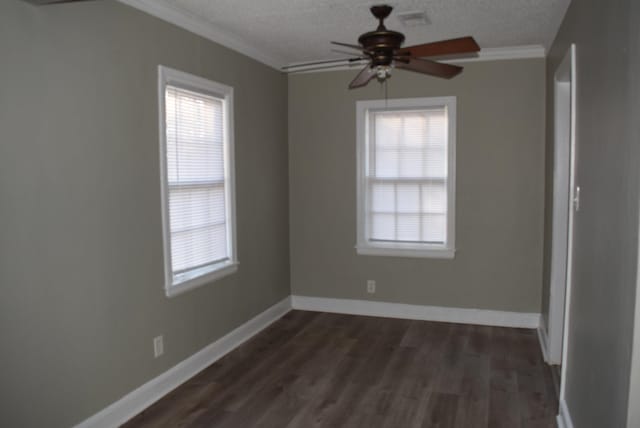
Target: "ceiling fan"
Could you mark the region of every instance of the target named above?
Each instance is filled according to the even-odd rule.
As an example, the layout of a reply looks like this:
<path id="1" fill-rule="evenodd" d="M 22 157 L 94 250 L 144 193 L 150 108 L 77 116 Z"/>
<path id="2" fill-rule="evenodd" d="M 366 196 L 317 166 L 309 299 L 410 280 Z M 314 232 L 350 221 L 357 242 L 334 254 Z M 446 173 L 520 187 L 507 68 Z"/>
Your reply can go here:
<path id="1" fill-rule="evenodd" d="M 351 58 L 336 60 L 321 61 L 295 65 L 295 67 L 304 66 L 325 66 L 330 63 L 345 62 L 351 63 L 363 60 L 369 60 L 367 64 L 349 85 L 349 90 L 365 86 L 374 78 L 383 83 L 391 76 L 392 67 L 448 79 L 458 75 L 464 67 L 433 61 L 424 57 L 439 56 L 477 52 L 481 49 L 471 36 L 405 47 L 401 47 L 405 38 L 402 33 L 387 29 L 384 24 L 384 20 L 389 16 L 393 8 L 387 5 L 377 5 L 370 8 L 371 12 L 379 21 L 378 29 L 362 34 L 358 39 L 358 45 L 331 41 L 332 44 L 360 51 L 361 55 Z"/>

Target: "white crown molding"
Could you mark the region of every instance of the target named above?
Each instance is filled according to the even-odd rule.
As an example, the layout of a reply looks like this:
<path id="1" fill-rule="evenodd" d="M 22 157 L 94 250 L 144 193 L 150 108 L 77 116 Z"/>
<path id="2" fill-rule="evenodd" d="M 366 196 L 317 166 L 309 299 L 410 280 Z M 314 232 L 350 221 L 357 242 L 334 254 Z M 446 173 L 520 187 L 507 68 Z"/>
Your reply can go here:
<path id="1" fill-rule="evenodd" d="M 360 300 L 327 298 L 291 295 L 293 309 L 324 312 L 406 319 L 469 324 L 519 328 L 530 328 L 537 329 L 540 324 L 540 313 L 527 313 L 474 309 L 416 305 Z"/>
<path id="2" fill-rule="evenodd" d="M 438 58 L 449 63 L 458 64 L 462 63 L 507 60 L 538 58 L 545 58 L 546 54 L 545 48 L 541 45 L 528 45 L 524 46 L 520 46 L 497 48 L 483 48 L 476 56 L 464 58 L 454 58 L 448 59 L 445 57 Z M 319 69 L 313 70 L 313 66 L 305 66 L 303 62 L 298 65 L 294 63 L 288 65 L 287 73 L 312 73 L 356 69 L 366 64 L 366 60 L 349 63 L 345 62 Z"/>
<path id="3" fill-rule="evenodd" d="M 349 64 L 345 63 L 338 63 L 337 65 L 324 67 L 323 68 L 315 69 L 311 66 L 299 65 L 298 67 L 295 63 L 287 65 L 288 68 L 285 71 L 285 73 L 290 74 L 300 74 L 317 73 L 337 71 L 352 70 L 356 70 L 361 68 L 368 62 L 363 60 L 361 61 L 355 61 Z"/>
<path id="4" fill-rule="evenodd" d="M 498 60 L 509 60 L 535 58 L 545 58 L 546 54 L 546 49 L 541 45 L 525 45 L 521 46 L 506 47 L 494 48 L 483 48 L 479 53 L 477 58 L 462 58 L 458 60 L 453 60 L 452 62 L 462 63 L 467 62 L 489 61 Z"/>
<path id="5" fill-rule="evenodd" d="M 109 406 L 74 427 L 76 428 L 96 428 L 117 427 L 129 420 L 177 387 L 270 325 L 291 310 L 291 301 L 289 296 L 256 316 L 224 336 L 175 366 L 131 392 Z"/>
<path id="6" fill-rule="evenodd" d="M 562 397 L 559 402 L 559 413 L 557 416 L 557 422 L 558 428 L 574 428 L 573 422 L 568 408 L 565 400 Z"/>
<path id="7" fill-rule="evenodd" d="M 191 14 L 186 11 L 176 9 L 156 0 L 118 0 L 119 2 L 137 9 L 182 28 L 249 57 L 276 69 L 279 70 L 284 61 L 267 53 L 231 34 L 216 27 L 216 25 L 199 16 Z"/>
<path id="8" fill-rule="evenodd" d="M 119 2 L 137 9 L 215 42 L 230 49 L 238 52 L 278 70 L 284 65 L 284 60 L 268 53 L 232 34 L 219 28 L 214 24 L 202 17 L 191 13 L 185 10 L 179 10 L 156 0 L 118 0 Z M 547 55 L 545 48 L 541 45 L 527 45 L 521 46 L 494 48 L 483 48 L 476 57 L 452 59 L 447 61 L 453 63 L 534 58 L 543 58 Z M 316 72 L 344 70 L 351 69 L 363 64 L 363 62 L 355 62 L 350 65 L 345 62 L 329 67 L 318 70 L 311 70 L 303 65 L 296 67 L 296 63 L 288 64 L 287 73 Z"/>

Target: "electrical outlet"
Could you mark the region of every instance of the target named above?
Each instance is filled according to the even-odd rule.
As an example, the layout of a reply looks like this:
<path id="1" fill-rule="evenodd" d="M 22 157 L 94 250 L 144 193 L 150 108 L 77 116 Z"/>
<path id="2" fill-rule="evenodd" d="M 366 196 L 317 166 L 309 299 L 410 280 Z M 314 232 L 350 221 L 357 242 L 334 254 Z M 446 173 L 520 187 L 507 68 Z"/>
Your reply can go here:
<path id="1" fill-rule="evenodd" d="M 376 292 L 376 281 L 374 280 L 367 280 L 367 292 L 372 294 Z"/>
<path id="2" fill-rule="evenodd" d="M 159 356 L 163 355 L 164 351 L 163 340 L 163 336 L 161 335 L 154 338 L 153 341 L 154 354 L 154 358 L 158 358 Z"/>

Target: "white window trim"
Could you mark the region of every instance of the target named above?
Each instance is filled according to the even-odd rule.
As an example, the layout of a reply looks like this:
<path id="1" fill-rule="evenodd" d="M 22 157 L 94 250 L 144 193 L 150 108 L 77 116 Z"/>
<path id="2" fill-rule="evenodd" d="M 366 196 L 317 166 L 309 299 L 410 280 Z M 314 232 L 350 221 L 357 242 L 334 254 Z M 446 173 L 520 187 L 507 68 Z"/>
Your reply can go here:
<path id="1" fill-rule="evenodd" d="M 426 98 L 417 98 L 356 101 L 357 169 L 357 241 L 356 248 L 357 254 L 367 255 L 404 257 L 442 258 L 451 259 L 455 256 L 455 212 L 456 120 L 456 97 L 430 97 Z M 387 242 L 372 242 L 367 239 L 366 232 L 368 228 L 366 212 L 367 200 L 365 168 L 364 160 L 367 154 L 368 110 L 400 110 L 416 108 L 427 108 L 445 105 L 448 115 L 448 167 L 447 190 L 448 199 L 447 212 L 447 241 L 444 245 L 414 244 Z"/>
<path id="2" fill-rule="evenodd" d="M 211 81 L 194 75 L 159 65 L 158 70 L 158 89 L 161 193 L 165 292 L 168 297 L 173 297 L 186 291 L 214 281 L 237 271 L 238 267 L 236 235 L 236 219 L 234 142 L 233 93 L 233 87 Z M 169 215 L 169 203 L 167 173 L 165 105 L 165 88 L 167 84 L 204 93 L 223 99 L 224 134 L 225 180 L 226 184 L 227 216 L 229 225 L 227 238 L 229 259 L 214 266 L 212 270 L 205 273 L 175 284 L 173 282 L 173 274 L 171 266 L 171 239 Z"/>

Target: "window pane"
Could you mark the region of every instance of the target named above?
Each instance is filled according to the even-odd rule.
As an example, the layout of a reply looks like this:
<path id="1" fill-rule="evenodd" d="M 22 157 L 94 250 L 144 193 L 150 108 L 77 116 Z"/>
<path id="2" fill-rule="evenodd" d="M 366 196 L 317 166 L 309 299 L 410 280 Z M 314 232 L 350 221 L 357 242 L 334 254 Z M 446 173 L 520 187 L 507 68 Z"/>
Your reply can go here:
<path id="1" fill-rule="evenodd" d="M 392 115 L 380 113 L 375 113 L 374 120 L 375 143 L 376 149 L 380 149 L 397 147 L 399 145 L 402 131 L 402 118 L 397 115 Z"/>
<path id="2" fill-rule="evenodd" d="M 446 147 L 442 146 L 427 146 L 424 152 L 423 177 L 436 178 L 444 178 L 447 174 L 446 170 L 447 166 Z"/>
<path id="3" fill-rule="evenodd" d="M 371 113 L 372 130 L 371 137 L 371 169 L 367 174 L 378 177 L 444 177 L 446 173 L 446 154 L 447 122 L 445 108 L 435 108 L 430 110 L 418 111 L 403 111 L 375 112 Z"/>
<path id="4" fill-rule="evenodd" d="M 395 215 L 391 214 L 383 214 L 371 213 L 371 239 L 376 240 L 396 240 L 395 219 Z"/>
<path id="5" fill-rule="evenodd" d="M 228 234 L 227 207 L 225 187 L 223 116 L 223 100 L 204 94 L 168 85 L 165 91 L 166 117 L 166 146 L 168 182 L 169 226 L 171 234 L 171 244 L 172 272 L 176 273 L 229 258 L 227 240 Z"/>
<path id="6" fill-rule="evenodd" d="M 405 149 L 398 150 L 399 165 L 398 168 L 398 177 L 403 177 L 412 178 L 425 176 L 425 170 L 423 161 L 424 159 L 424 150 L 403 148 Z"/>
<path id="7" fill-rule="evenodd" d="M 167 117 L 167 162 L 169 182 L 173 183 L 209 180 L 220 180 L 224 179 L 222 101 L 214 98 L 167 86 L 166 93 Z"/>
<path id="8" fill-rule="evenodd" d="M 397 204 L 396 211 L 399 213 L 419 213 L 421 208 L 420 203 L 420 184 L 399 184 L 396 186 L 397 192 Z"/>
<path id="9" fill-rule="evenodd" d="M 398 151 L 394 149 L 384 148 L 380 148 L 374 152 L 375 160 L 373 164 L 373 169 L 371 172 L 371 176 L 383 178 L 388 177 L 399 177 L 399 161 L 400 155 Z"/>
<path id="10" fill-rule="evenodd" d="M 407 149 L 421 150 L 426 143 L 428 143 L 427 122 L 424 114 L 420 113 L 407 113 L 402 116 L 404 120 L 403 123 L 403 144 Z"/>
<path id="11" fill-rule="evenodd" d="M 428 138 L 428 144 L 431 146 L 438 146 L 443 147 L 446 145 L 447 133 L 447 120 L 445 110 L 441 110 L 427 114 L 425 118 L 426 122 Z"/>
<path id="12" fill-rule="evenodd" d="M 190 189 L 171 189 L 169 198 L 170 210 L 171 230 L 176 231 L 216 223 L 221 223 L 225 222 L 226 213 L 225 198 L 225 190 L 223 185 L 218 186 Z"/>
<path id="13" fill-rule="evenodd" d="M 409 110 L 369 111 L 369 117 L 368 168 L 366 172 L 368 197 L 369 239 L 374 240 L 421 243 L 446 243 L 447 199 L 447 157 L 448 121 L 446 107 L 434 107 L 425 109 Z"/>
<path id="14" fill-rule="evenodd" d="M 397 221 L 397 240 L 401 241 L 414 242 L 421 242 L 420 229 L 420 214 L 398 214 Z"/>
<path id="15" fill-rule="evenodd" d="M 442 243 L 446 242 L 446 214 L 424 214 L 422 220 L 422 240 L 426 242 Z"/>
<path id="16" fill-rule="evenodd" d="M 222 224 L 216 224 L 193 229 L 189 229 L 182 231 L 172 232 L 172 255 L 173 271 L 176 272 L 210 263 L 216 261 L 227 259 L 226 240 L 226 224 Z"/>
<path id="17" fill-rule="evenodd" d="M 422 185 L 422 207 L 421 211 L 425 213 L 446 213 L 447 207 L 447 194 L 446 183 L 428 183 Z"/>
<path id="18" fill-rule="evenodd" d="M 383 212 L 390 213 L 395 211 L 395 184 L 379 183 L 371 183 L 371 210 L 375 212 Z"/>

